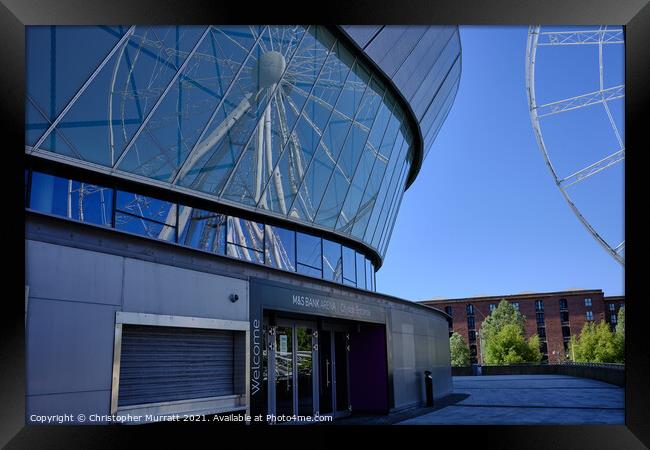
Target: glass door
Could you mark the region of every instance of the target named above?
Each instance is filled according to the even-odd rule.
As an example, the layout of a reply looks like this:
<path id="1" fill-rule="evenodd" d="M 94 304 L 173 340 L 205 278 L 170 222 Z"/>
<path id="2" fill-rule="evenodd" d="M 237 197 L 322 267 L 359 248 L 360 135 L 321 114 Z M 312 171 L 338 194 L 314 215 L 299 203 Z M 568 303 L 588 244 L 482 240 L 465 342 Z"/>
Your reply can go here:
<path id="1" fill-rule="evenodd" d="M 350 349 L 349 342 L 349 332 L 334 331 L 334 348 L 335 384 L 336 412 L 348 412 L 349 408 L 349 401 L 348 380 L 349 376 L 348 369 L 348 363 L 349 357 L 348 353 Z"/>
<path id="2" fill-rule="evenodd" d="M 328 330 L 321 330 L 319 333 L 319 363 L 320 369 L 319 392 L 320 415 L 332 414 L 333 410 L 333 376 L 332 371 L 333 365 L 331 340 L 333 334 Z"/>
<path id="3" fill-rule="evenodd" d="M 319 332 L 319 399 L 320 415 L 332 414 L 336 416 L 349 414 L 350 410 L 349 391 L 349 333 L 346 326 L 325 324 Z"/>
<path id="4" fill-rule="evenodd" d="M 275 398 L 276 396 L 275 409 L 276 415 L 293 415 L 294 379 L 293 362 L 294 358 L 293 345 L 293 326 L 277 326 L 275 336 L 276 340 L 275 345 Z"/>
<path id="5" fill-rule="evenodd" d="M 273 377 L 269 379 L 269 412 L 277 416 L 286 415 L 295 415 L 312 416 L 317 409 L 317 400 L 314 396 L 315 382 L 314 362 L 318 360 L 315 323 L 284 320 L 278 320 L 276 327 L 271 327 L 273 331 L 268 335 L 272 336 L 274 344 L 269 358 L 275 363 L 268 365 L 275 367 L 272 371 Z"/>
<path id="6" fill-rule="evenodd" d="M 314 412 L 313 359 L 312 328 L 297 326 L 295 328 L 297 354 L 296 355 L 296 374 L 298 415 L 311 416 Z"/>

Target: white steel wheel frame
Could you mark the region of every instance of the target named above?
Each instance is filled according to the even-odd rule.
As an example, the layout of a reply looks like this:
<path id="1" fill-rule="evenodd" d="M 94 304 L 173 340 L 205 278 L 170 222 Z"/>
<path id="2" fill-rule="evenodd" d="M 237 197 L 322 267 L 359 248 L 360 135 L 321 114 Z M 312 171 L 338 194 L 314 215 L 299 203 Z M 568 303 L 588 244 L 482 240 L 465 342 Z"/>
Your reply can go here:
<path id="1" fill-rule="evenodd" d="M 622 44 L 622 30 L 608 30 L 601 26 L 599 30 L 587 31 L 546 32 L 542 34 L 540 26 L 530 26 L 528 34 L 526 57 L 526 88 L 528 99 L 530 117 L 538 146 L 550 171 L 555 183 L 573 212 L 580 221 L 601 246 L 623 266 L 625 241 L 615 246 L 610 245 L 596 230 L 580 211 L 571 198 L 567 191 L 568 187 L 596 174 L 617 163 L 624 161 L 625 147 L 607 104 L 608 101 L 624 97 L 624 86 L 605 89 L 603 83 L 603 65 L 602 50 L 603 44 Z M 559 177 L 550 159 L 541 129 L 540 121 L 542 117 L 591 105 L 596 103 L 602 103 L 608 116 L 611 125 L 620 146 L 618 150 L 604 158 L 564 178 Z M 542 105 L 538 105 L 536 101 L 535 84 L 535 66 L 537 48 L 541 45 L 599 45 L 600 90 L 596 92 Z M 540 36 L 549 41 L 540 44 Z"/>

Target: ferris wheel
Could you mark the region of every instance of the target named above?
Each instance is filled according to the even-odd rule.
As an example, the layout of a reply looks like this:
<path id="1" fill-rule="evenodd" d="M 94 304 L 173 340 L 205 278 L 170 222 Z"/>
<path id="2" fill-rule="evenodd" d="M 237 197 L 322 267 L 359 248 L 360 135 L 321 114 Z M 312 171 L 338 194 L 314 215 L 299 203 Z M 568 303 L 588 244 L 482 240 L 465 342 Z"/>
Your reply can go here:
<path id="1" fill-rule="evenodd" d="M 108 78 L 103 99 L 99 91 L 96 103 L 107 105 L 105 118 L 109 124 L 99 157 L 108 167 L 210 194 L 231 201 L 314 221 L 321 205 L 321 192 L 314 198 L 313 190 L 323 188 L 314 184 L 306 174 L 313 162 L 316 143 L 331 165 L 339 166 L 337 150 L 323 137 L 330 122 L 346 121 L 367 132 L 370 125 L 336 102 L 341 91 L 352 92 L 357 102 L 364 95 L 368 81 L 360 78 L 339 57 L 339 42 L 323 27 L 281 26 L 209 26 L 199 33 L 202 28 L 133 26 L 127 31 L 96 73 Z M 176 224 L 179 230 L 189 229 L 186 239 L 193 233 L 206 234 L 198 239 L 208 250 L 215 246 L 214 231 L 224 226 L 235 257 L 262 263 L 264 255 L 250 249 L 262 249 L 277 267 L 293 269 L 291 259 L 272 227 L 231 217 L 227 221 L 209 215 L 210 226 L 195 227 L 192 223 L 206 220 L 206 212 L 182 206 L 166 211 L 148 211 L 165 224 Z M 135 195 L 126 208 L 138 213 L 161 205 Z M 173 231 L 171 227 L 146 231 L 148 235 L 167 241 Z M 324 207 L 319 211 L 336 223 L 340 211 Z M 343 231 L 348 230 L 360 217 L 341 217 Z M 362 204 L 357 216 L 369 212 Z M 308 108 L 319 109 L 319 114 L 308 113 Z M 120 220 L 136 220 L 129 216 Z M 90 87 L 88 96 L 95 95 Z"/>
<path id="2" fill-rule="evenodd" d="M 526 86 L 531 120 L 537 142 L 555 183 L 574 214 L 590 233 L 620 264 L 624 265 L 625 244 L 622 221 L 612 228 L 611 218 L 622 217 L 623 195 L 616 197 L 610 193 L 622 189 L 625 151 L 623 113 L 624 95 L 623 64 L 624 36 L 622 27 L 602 26 L 596 28 L 554 29 L 549 27 L 531 26 L 528 33 L 526 56 Z M 574 90 L 573 95 L 564 93 L 558 101 L 551 92 L 560 92 L 559 84 Z M 559 74 L 553 84 L 552 73 Z M 572 72 L 581 75 L 571 78 Z M 607 223 L 601 219 L 609 215 Z"/>

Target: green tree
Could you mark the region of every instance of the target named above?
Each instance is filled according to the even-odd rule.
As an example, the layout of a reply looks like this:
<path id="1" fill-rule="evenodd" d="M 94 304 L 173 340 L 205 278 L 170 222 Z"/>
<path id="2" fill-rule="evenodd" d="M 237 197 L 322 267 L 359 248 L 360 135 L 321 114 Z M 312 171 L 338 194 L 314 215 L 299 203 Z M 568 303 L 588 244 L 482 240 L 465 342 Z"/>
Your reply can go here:
<path id="1" fill-rule="evenodd" d="M 614 335 L 616 346 L 617 353 L 616 356 L 617 363 L 618 362 L 624 363 L 625 357 L 625 307 L 620 307 L 617 317 L 617 322 Z"/>
<path id="2" fill-rule="evenodd" d="M 573 362 L 582 362 L 622 363 L 620 344 L 619 340 L 611 330 L 608 324 L 601 320 L 598 324 L 591 322 L 585 324 L 578 337 L 572 336 L 569 345 L 569 356 Z"/>
<path id="3" fill-rule="evenodd" d="M 491 364 L 514 364 L 526 362 L 539 362 L 542 357 L 539 347 L 539 338 L 536 334 L 526 341 L 525 336 L 525 317 L 512 305 L 503 299 L 499 304 L 483 322 L 480 333 L 484 356 L 484 363 Z"/>
<path id="4" fill-rule="evenodd" d="M 617 317 L 616 332 L 623 336 L 625 335 L 625 308 L 624 306 L 619 309 L 619 311 Z"/>
<path id="5" fill-rule="evenodd" d="M 485 341 L 485 350 L 484 355 L 486 364 L 515 364 L 529 362 L 539 362 L 543 356 L 539 350 L 539 339 L 537 335 L 532 336 L 527 342 L 521 328 L 515 323 L 506 324 L 494 335 L 490 339 Z"/>
<path id="6" fill-rule="evenodd" d="M 480 331 L 482 339 L 486 342 L 499 332 L 506 324 L 516 324 L 521 329 L 523 334 L 525 323 L 525 318 L 515 307 L 505 300 L 502 300 L 498 305 L 482 323 Z"/>
<path id="7" fill-rule="evenodd" d="M 464 340 L 462 336 L 458 332 L 453 332 L 450 338 L 451 366 L 469 366 L 470 362 L 470 354 L 469 349 Z"/>

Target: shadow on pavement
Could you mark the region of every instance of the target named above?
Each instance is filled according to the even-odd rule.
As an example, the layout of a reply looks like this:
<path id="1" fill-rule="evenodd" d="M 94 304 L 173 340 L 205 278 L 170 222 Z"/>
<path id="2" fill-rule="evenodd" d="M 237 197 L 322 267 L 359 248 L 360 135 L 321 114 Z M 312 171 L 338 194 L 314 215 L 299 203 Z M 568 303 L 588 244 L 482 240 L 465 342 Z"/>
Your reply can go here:
<path id="1" fill-rule="evenodd" d="M 320 425 L 328 426 L 329 425 L 391 425 L 413 418 L 436 411 L 455 404 L 464 400 L 471 395 L 468 394 L 453 393 L 441 399 L 434 401 L 434 407 L 421 407 L 413 408 L 393 414 L 387 415 L 353 414 L 352 416 L 336 420 L 332 422 L 324 422 Z"/>

